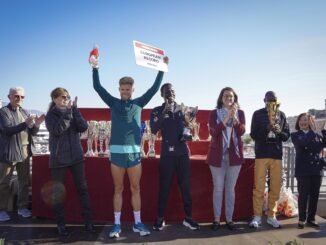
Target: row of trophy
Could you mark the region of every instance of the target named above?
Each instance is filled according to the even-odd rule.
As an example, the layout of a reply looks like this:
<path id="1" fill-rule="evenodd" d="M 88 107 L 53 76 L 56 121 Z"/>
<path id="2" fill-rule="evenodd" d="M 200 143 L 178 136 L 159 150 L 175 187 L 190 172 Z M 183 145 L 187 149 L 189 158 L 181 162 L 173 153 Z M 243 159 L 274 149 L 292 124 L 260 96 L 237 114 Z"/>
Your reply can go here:
<path id="1" fill-rule="evenodd" d="M 111 136 L 111 121 L 98 121 L 90 120 L 92 121 L 88 121 L 88 129 L 81 136 L 81 138 L 87 139 L 87 151 L 85 155 L 86 156 L 94 156 L 105 157 L 103 156 L 109 157 L 110 155 L 109 144 Z M 100 145 L 99 152 L 98 150 L 98 141 Z M 94 149 L 93 147 L 94 144 Z"/>
<path id="2" fill-rule="evenodd" d="M 193 107 L 185 106 L 182 102 L 181 107 L 181 111 L 184 117 L 184 127 L 182 136 L 180 140 L 183 141 L 200 141 L 199 134 L 200 123 L 196 121 L 196 115 L 198 111 L 198 107 Z M 142 128 L 141 133 L 142 131 L 141 146 L 141 153 L 142 157 L 154 158 L 156 154 L 155 149 L 155 140 L 159 139 L 160 133 L 156 134 L 152 134 L 150 126 L 150 121 L 149 120 L 142 122 Z M 148 151 L 146 155 L 144 148 L 146 140 L 148 143 Z M 168 113 L 163 116 L 166 118 L 170 118 Z"/>
<path id="3" fill-rule="evenodd" d="M 111 121 L 100 121 L 90 120 L 88 122 L 89 128 L 80 137 L 87 140 L 87 151 L 84 156 L 110 157 L 110 151 L 109 146 L 111 135 Z M 196 115 L 198 111 L 198 107 L 191 107 L 185 106 L 181 103 L 181 110 L 185 118 L 183 134 L 180 140 L 187 141 L 200 141 L 199 134 L 200 123 L 196 121 Z M 141 128 L 141 156 L 151 158 L 155 157 L 155 144 L 156 140 L 160 140 L 160 131 L 156 134 L 152 134 L 150 126 L 150 120 L 145 120 L 147 121 L 142 121 Z M 145 154 L 145 147 L 146 140 L 148 143 L 148 150 Z M 99 144 L 99 152 L 98 149 L 98 142 Z"/>

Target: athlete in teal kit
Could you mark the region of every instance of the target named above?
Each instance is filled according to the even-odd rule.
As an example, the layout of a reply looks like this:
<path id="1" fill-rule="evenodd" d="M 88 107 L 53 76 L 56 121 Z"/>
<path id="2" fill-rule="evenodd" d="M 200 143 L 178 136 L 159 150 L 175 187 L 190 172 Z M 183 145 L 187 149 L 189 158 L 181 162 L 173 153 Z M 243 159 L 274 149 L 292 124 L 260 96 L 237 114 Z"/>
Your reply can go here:
<path id="1" fill-rule="evenodd" d="M 97 65 L 93 67 L 93 87 L 105 103 L 110 107 L 111 111 L 112 128 L 111 129 L 110 152 L 111 170 L 114 186 L 114 195 L 113 199 L 114 215 L 114 224 L 109 235 L 112 238 L 119 237 L 121 230 L 120 218 L 123 199 L 123 182 L 125 173 L 127 172 L 129 179 L 132 198 L 131 199 L 132 205 L 134 212 L 135 223 L 133 227 L 134 232 L 139 232 L 142 237 L 150 234 L 149 230 L 141 221 L 140 212 L 141 208 L 140 187 L 140 180 L 142 171 L 140 150 L 141 134 L 141 110 L 146 105 L 159 89 L 165 72 L 159 71 L 152 87 L 144 94 L 140 97 L 133 99 L 132 98 L 134 80 L 130 77 L 122 77 L 119 82 L 119 90 L 121 99 L 114 97 L 102 87 L 100 83 Z M 164 57 L 164 62 L 168 64 L 168 57 Z"/>

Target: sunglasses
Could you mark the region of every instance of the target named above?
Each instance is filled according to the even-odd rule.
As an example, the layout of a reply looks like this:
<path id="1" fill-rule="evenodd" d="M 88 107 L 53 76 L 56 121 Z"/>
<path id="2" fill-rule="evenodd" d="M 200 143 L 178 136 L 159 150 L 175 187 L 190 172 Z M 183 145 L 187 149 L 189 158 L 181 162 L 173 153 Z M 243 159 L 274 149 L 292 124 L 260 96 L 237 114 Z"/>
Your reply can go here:
<path id="1" fill-rule="evenodd" d="M 65 100 L 70 100 L 71 97 L 68 95 L 69 96 L 62 95 L 61 98 Z"/>
<path id="2" fill-rule="evenodd" d="M 26 96 L 18 95 L 14 95 L 14 98 L 17 99 L 24 99 L 25 97 Z"/>

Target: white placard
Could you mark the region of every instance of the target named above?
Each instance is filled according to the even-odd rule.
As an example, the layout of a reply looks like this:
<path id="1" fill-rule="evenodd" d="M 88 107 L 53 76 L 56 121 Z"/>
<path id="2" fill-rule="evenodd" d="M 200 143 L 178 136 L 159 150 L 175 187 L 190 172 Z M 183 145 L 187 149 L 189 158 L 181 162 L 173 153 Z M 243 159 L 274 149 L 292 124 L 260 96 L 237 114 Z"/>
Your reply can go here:
<path id="1" fill-rule="evenodd" d="M 136 64 L 142 66 L 166 72 L 168 72 L 168 67 L 166 63 L 165 64 L 163 60 L 164 54 L 164 50 L 142 43 L 138 41 L 133 41 Z"/>

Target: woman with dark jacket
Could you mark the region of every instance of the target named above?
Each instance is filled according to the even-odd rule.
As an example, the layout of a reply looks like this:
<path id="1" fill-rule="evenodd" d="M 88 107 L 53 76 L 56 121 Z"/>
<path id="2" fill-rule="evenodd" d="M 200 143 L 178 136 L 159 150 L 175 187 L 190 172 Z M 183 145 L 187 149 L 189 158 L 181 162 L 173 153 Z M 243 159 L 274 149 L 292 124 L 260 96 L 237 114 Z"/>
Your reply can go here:
<path id="1" fill-rule="evenodd" d="M 314 119 L 309 113 L 303 113 L 298 116 L 295 126 L 296 131 L 290 135 L 296 151 L 295 164 L 295 176 L 297 180 L 297 186 L 299 195 L 298 199 L 299 219 L 298 228 L 303 229 L 306 221 L 308 226 L 319 228 L 319 224 L 315 221 L 315 217 L 319 196 L 319 192 L 322 180 L 323 172 L 323 164 L 321 161 L 321 154 L 322 150 L 326 145 L 326 134 L 325 125 L 322 131 L 323 136 L 322 136 L 315 132 L 316 128 Z M 308 213 L 307 210 L 307 205 L 308 207 Z"/>
<path id="2" fill-rule="evenodd" d="M 212 230 L 218 230 L 220 225 L 221 210 L 224 188 L 225 190 L 225 209 L 226 225 L 230 230 L 234 230 L 235 226 L 233 220 L 233 215 L 235 199 L 235 192 L 234 190 L 241 167 L 244 162 L 243 153 L 243 144 L 241 138 L 245 131 L 245 116 L 243 111 L 239 109 L 238 96 L 232 88 L 226 87 L 221 90 L 217 103 L 217 108 L 210 112 L 209 123 L 209 131 L 211 136 L 211 140 L 206 161 L 210 168 L 213 180 L 214 189 L 213 192 L 213 206 L 215 219 L 212 226 Z"/>
<path id="3" fill-rule="evenodd" d="M 87 130 L 88 125 L 77 108 L 77 96 L 72 103 L 68 92 L 66 89 L 58 87 L 51 92 L 51 97 L 52 101 L 46 116 L 45 123 L 50 135 L 49 140 L 50 155 L 49 164 L 53 181 L 54 181 L 53 195 L 53 204 L 56 216 L 59 235 L 67 236 L 68 232 L 65 225 L 64 212 L 64 184 L 66 172 L 68 169 L 70 171 L 73 177 L 77 190 L 79 194 L 83 217 L 85 222 L 85 228 L 87 231 L 94 232 L 94 227 L 92 223 L 90 206 L 89 201 L 89 196 L 85 177 L 83 152 L 79 134 Z"/>

